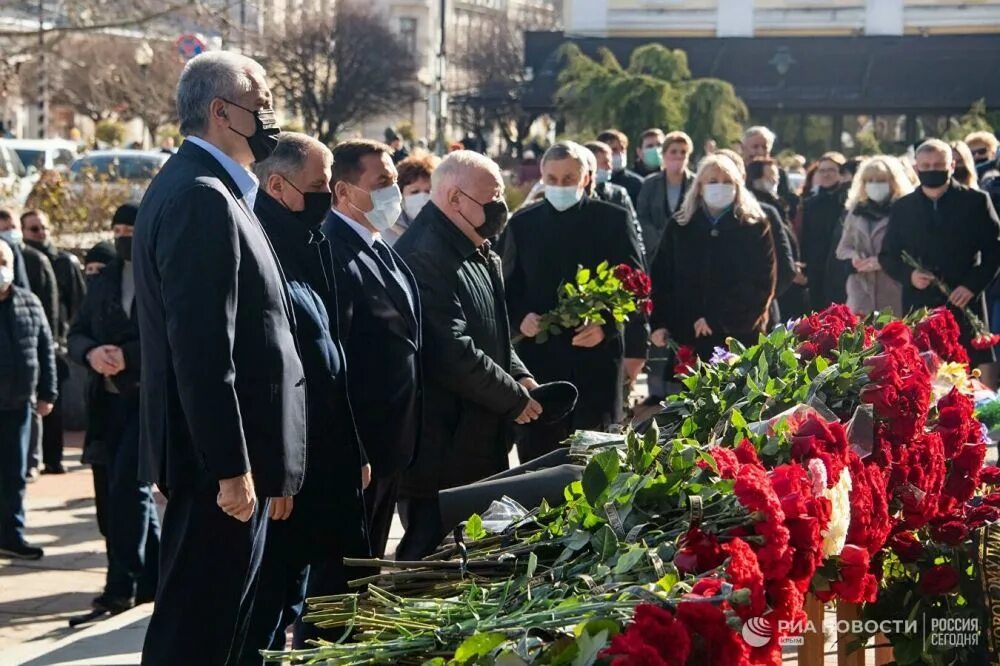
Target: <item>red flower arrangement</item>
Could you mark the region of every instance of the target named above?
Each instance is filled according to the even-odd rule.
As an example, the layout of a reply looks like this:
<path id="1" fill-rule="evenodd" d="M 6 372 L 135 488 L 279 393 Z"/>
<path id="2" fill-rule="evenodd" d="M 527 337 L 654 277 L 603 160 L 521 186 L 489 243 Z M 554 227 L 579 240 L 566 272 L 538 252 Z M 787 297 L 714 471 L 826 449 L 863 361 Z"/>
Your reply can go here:
<path id="1" fill-rule="evenodd" d="M 770 579 L 778 579 L 786 577 L 792 566 L 792 554 L 789 548 L 790 534 L 784 523 L 785 517 L 781 507 L 781 503 L 766 473 L 762 467 L 754 465 L 742 465 L 739 470 L 734 487 L 734 492 L 739 502 L 755 518 L 754 529 L 757 534 L 764 537 L 764 544 L 758 547 L 757 554 L 761 569 L 765 576 Z"/>
<path id="2" fill-rule="evenodd" d="M 625 632 L 617 635 L 612 639 L 610 646 L 601 653 L 601 658 L 610 658 L 612 666 L 685 666 L 691 651 L 691 641 L 688 630 L 680 620 L 670 611 L 652 604 L 641 604 L 636 607 L 633 621 Z"/>
<path id="3" fill-rule="evenodd" d="M 969 360 L 968 354 L 959 341 L 960 329 L 951 311 L 944 307 L 939 307 L 930 311 L 927 316 L 916 324 L 913 330 L 913 342 L 922 351 L 928 351 L 936 353 L 942 360 L 968 364 Z"/>
<path id="4" fill-rule="evenodd" d="M 858 326 L 858 318 L 846 305 L 834 304 L 820 312 L 811 314 L 800 319 L 793 328 L 793 332 L 802 342 L 797 350 L 804 360 L 810 360 L 817 356 L 827 356 L 837 346 L 840 336 L 846 331 Z"/>
<path id="5" fill-rule="evenodd" d="M 920 589 L 923 594 L 930 596 L 945 594 L 953 590 L 958 586 L 959 580 L 959 575 L 956 569 L 949 564 L 940 564 L 921 571 L 920 578 Z"/>

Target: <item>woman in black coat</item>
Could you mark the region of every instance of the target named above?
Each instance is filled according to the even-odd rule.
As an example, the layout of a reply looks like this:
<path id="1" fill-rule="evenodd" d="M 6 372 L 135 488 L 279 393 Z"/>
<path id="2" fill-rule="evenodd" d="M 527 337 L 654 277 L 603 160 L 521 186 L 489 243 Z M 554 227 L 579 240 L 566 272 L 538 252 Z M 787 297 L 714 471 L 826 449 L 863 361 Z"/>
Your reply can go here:
<path id="1" fill-rule="evenodd" d="M 774 293 L 776 278 L 775 250 L 767 217 L 756 200 L 745 187 L 736 166 L 725 156 L 710 156 L 702 160 L 693 186 L 686 196 L 682 207 L 668 223 L 652 268 L 653 293 L 652 343 L 661 347 L 666 345 L 668 336 L 680 344 L 694 347 L 700 358 L 708 360 L 716 346 L 724 346 L 726 338 L 731 337 L 750 345 L 767 326 L 769 305 Z"/>
<path id="2" fill-rule="evenodd" d="M 131 238 L 136 208 L 127 204 L 116 212 L 113 225 L 119 257 L 92 278 L 80 309 L 69 330 L 67 341 L 70 358 L 90 369 L 88 392 L 88 420 L 83 459 L 93 467 L 99 529 L 105 537 L 109 563 L 105 591 L 93 601 L 94 609 L 115 613 L 125 610 L 137 603 L 151 601 L 156 589 L 160 527 L 151 484 L 138 481 L 140 356 L 139 333 L 134 311 L 134 282 L 132 277 Z"/>

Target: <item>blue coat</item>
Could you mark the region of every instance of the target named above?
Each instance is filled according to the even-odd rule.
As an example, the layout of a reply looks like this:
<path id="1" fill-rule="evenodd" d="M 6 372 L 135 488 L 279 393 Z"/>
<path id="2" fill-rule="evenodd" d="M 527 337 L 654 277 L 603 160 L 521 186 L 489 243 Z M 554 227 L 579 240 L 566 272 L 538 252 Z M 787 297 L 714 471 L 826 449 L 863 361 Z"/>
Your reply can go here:
<path id="1" fill-rule="evenodd" d="M 10 335 L 0 336 L 0 410 L 21 409 L 34 396 L 43 401 L 54 402 L 58 395 L 52 335 L 40 301 L 31 291 L 14 285 L 6 302 L 0 302 L 0 326 L 4 326 Z"/>

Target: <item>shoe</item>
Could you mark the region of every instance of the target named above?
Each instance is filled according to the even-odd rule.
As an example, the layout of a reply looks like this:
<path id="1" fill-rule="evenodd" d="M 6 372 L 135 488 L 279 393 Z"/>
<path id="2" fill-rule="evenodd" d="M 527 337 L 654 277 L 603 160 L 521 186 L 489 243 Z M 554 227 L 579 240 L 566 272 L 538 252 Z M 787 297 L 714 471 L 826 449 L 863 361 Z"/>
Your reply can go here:
<path id="1" fill-rule="evenodd" d="M 39 477 L 40 473 L 38 467 L 33 468 L 29 469 L 26 478 L 26 483 L 32 483 L 36 481 Z"/>
<path id="2" fill-rule="evenodd" d="M 43 549 L 38 547 L 32 546 L 23 541 L 19 543 L 0 545 L 0 557 L 7 557 L 12 559 L 37 560 L 43 557 L 44 553 Z"/>
<path id="3" fill-rule="evenodd" d="M 39 472 L 43 475 L 59 475 L 66 474 L 67 470 L 61 465 L 51 467 L 47 466 Z"/>
<path id="4" fill-rule="evenodd" d="M 92 606 L 95 610 L 104 611 L 112 615 L 116 615 L 126 611 L 134 607 L 135 604 L 133 599 L 111 596 L 106 594 L 102 594 L 92 600 Z"/>

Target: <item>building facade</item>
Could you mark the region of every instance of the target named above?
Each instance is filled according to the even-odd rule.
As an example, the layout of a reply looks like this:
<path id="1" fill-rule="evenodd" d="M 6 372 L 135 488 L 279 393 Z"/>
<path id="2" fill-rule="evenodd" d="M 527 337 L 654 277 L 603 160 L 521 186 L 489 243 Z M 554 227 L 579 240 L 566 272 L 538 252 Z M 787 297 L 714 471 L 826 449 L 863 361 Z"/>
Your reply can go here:
<path id="1" fill-rule="evenodd" d="M 630 0 L 567 0 L 564 7 L 564 28 L 569 35 L 595 37 L 732 37 L 934 35 L 992 33 L 1000 33 L 1000 0 Z"/>

